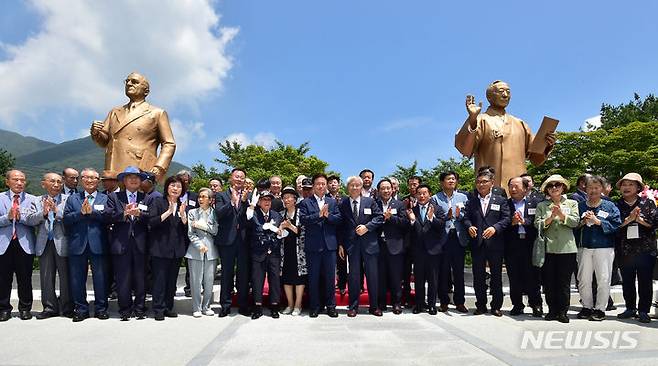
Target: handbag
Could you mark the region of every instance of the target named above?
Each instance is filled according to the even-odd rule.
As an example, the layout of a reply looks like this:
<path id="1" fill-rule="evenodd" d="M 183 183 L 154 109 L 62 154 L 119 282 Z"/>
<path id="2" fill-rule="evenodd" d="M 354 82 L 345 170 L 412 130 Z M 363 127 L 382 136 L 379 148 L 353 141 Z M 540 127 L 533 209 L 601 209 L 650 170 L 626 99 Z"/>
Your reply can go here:
<path id="1" fill-rule="evenodd" d="M 546 246 L 546 240 L 543 235 L 541 225 L 538 230 L 537 236 L 533 244 L 532 253 L 532 265 L 539 268 L 543 266 L 545 260 Z"/>

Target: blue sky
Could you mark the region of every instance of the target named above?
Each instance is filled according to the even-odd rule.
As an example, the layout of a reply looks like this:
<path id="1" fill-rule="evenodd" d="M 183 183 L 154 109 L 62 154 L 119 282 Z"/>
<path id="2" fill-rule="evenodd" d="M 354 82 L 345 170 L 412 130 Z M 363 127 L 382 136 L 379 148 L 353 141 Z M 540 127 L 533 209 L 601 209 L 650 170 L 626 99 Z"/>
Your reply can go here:
<path id="1" fill-rule="evenodd" d="M 635 92 L 643 96 L 657 92 L 657 2 L 580 1 L 527 2 L 369 1 L 214 1 L 192 0 L 208 20 L 210 39 L 197 26 L 197 47 L 181 46 L 164 59 L 153 58 L 153 52 L 142 51 L 161 41 L 164 52 L 173 39 L 146 34 L 132 40 L 132 57 L 125 57 L 100 27 L 91 37 L 83 29 L 70 31 L 93 46 L 78 51 L 83 57 L 90 52 L 90 62 L 75 66 L 85 71 L 97 64 L 109 65 L 89 73 L 100 83 L 99 99 L 90 100 L 70 91 L 70 103 L 52 83 L 73 91 L 81 84 L 47 80 L 52 73 L 45 73 L 40 82 L 28 83 L 29 97 L 41 100 L 30 112 L 0 107 L 0 127 L 57 142 L 81 136 L 93 119 L 102 119 L 112 106 L 123 104 L 121 79 L 133 69 L 141 70 L 152 82 L 151 103 L 164 107 L 179 124 L 182 144 L 174 159 L 189 164 L 199 161 L 209 164 L 220 154 L 209 147 L 228 136 L 269 145 L 273 139 L 295 145 L 310 141 L 311 153 L 329 162 L 330 168 L 349 176 L 368 166 L 379 176 L 392 172 L 397 164 L 407 165 L 417 159 L 422 168 L 434 165 L 437 158 L 458 157 L 453 136 L 466 117 L 464 95 L 471 93 L 486 104 L 484 89 L 494 79 L 506 80 L 513 88 L 509 112 L 527 121 L 535 131 L 545 114 L 561 120 L 559 130 L 576 131 L 585 119 L 598 114 L 602 102 L 617 104 L 629 101 Z M 18 67 L 10 46 L 21 46 L 50 28 L 54 36 L 40 39 L 41 48 L 68 38 L 67 30 L 56 30 L 57 17 L 45 0 L 21 1 L 9 0 L 0 4 L 0 77 Z M 151 8 L 163 14 L 146 18 L 165 29 L 170 23 L 187 30 L 197 8 L 187 9 L 186 13 L 165 5 Z M 83 17 L 88 10 L 71 0 L 51 0 Z M 112 19 L 111 27 L 133 27 L 129 16 Z M 199 69 L 216 82 L 205 83 L 197 92 Z M 40 128 L 47 119 L 62 127 L 53 132 Z M 1 83 L 0 92 L 14 95 L 7 83 Z M 120 57 L 132 60 L 115 67 L 113 61 Z M 209 56 L 208 49 L 220 45 L 221 52 Z M 58 105 L 47 102 L 57 95 Z M 180 69 L 183 76 L 173 77 Z"/>

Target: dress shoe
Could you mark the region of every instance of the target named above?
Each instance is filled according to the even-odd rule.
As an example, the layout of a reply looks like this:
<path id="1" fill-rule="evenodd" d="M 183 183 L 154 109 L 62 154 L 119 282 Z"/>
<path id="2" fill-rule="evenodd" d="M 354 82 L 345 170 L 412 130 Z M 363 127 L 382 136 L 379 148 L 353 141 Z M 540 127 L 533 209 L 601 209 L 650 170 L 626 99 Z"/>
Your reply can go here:
<path id="1" fill-rule="evenodd" d="M 289 306 L 288 306 L 283 310 L 282 314 L 287 315 L 288 315 L 292 314 L 293 310 L 293 307 Z"/>
<path id="2" fill-rule="evenodd" d="M 651 319 L 648 313 L 643 312 L 639 312 L 638 315 L 638 321 L 642 323 L 650 323 L 651 321 Z"/>
<path id="3" fill-rule="evenodd" d="M 230 313 L 230 307 L 222 307 L 219 312 L 218 315 L 218 317 L 222 318 L 228 316 Z"/>
<path id="4" fill-rule="evenodd" d="M 11 317 L 11 312 L 9 311 L 3 311 L 5 312 L 0 312 L 0 322 L 3 322 L 9 320 Z"/>
<path id="5" fill-rule="evenodd" d="M 129 320 L 131 316 L 130 314 L 126 313 L 122 314 L 121 313 L 120 320 L 121 321 L 129 321 Z"/>
<path id="6" fill-rule="evenodd" d="M 184 293 L 185 297 L 192 297 L 191 290 L 192 289 L 184 289 Z"/>
<path id="7" fill-rule="evenodd" d="M 462 304 L 456 306 L 456 310 L 461 313 L 468 313 L 468 309 Z"/>
<path id="8" fill-rule="evenodd" d="M 448 304 L 441 304 L 438 309 L 439 312 L 447 312 L 448 310 Z"/>
<path id="9" fill-rule="evenodd" d="M 271 309 L 270 312 L 272 314 L 270 314 L 273 319 L 278 319 L 279 317 L 279 312 L 275 309 Z"/>
<path id="10" fill-rule="evenodd" d="M 348 310 L 347 315 L 349 317 L 356 317 L 357 315 L 357 311 L 355 310 L 350 310 L 352 309 Z"/>
<path id="11" fill-rule="evenodd" d="M 472 313 L 475 315 L 482 315 L 487 313 L 487 309 L 485 308 L 476 308 L 476 310 Z"/>
<path id="12" fill-rule="evenodd" d="M 566 313 L 561 313 L 557 315 L 556 318 L 557 321 L 563 323 L 569 323 L 570 321 Z"/>
<path id="13" fill-rule="evenodd" d="M 532 308 L 532 316 L 538 318 L 543 316 L 543 310 L 541 306 L 537 306 Z"/>
<path id="14" fill-rule="evenodd" d="M 612 303 L 608 303 L 607 308 L 606 306 L 606 311 L 612 311 L 617 309 L 617 307 Z"/>
<path id="15" fill-rule="evenodd" d="M 41 320 L 59 316 L 59 314 L 51 311 L 43 311 L 41 312 L 36 314 L 36 319 Z"/>
<path id="16" fill-rule="evenodd" d="M 327 315 L 332 318 L 337 318 L 338 316 L 338 314 L 335 308 L 332 307 L 327 309 Z"/>
<path id="17" fill-rule="evenodd" d="M 544 319 L 548 321 L 552 321 L 557 319 L 557 315 L 558 314 L 549 312 L 545 315 Z"/>
<path id="18" fill-rule="evenodd" d="M 577 318 L 580 319 L 588 319 L 592 314 L 592 310 L 587 308 L 582 308 L 580 312 L 577 314 Z"/>
<path id="19" fill-rule="evenodd" d="M 73 311 L 67 311 L 62 314 L 64 317 L 72 319 L 75 314 Z"/>
<path id="20" fill-rule="evenodd" d="M 89 313 L 75 313 L 72 319 L 73 322 L 80 322 L 84 320 L 90 318 Z"/>
<path id="21" fill-rule="evenodd" d="M 492 309 L 491 312 L 491 314 L 497 317 L 501 317 L 503 315 L 501 310 L 497 309 Z"/>
<path id="22" fill-rule="evenodd" d="M 635 317 L 637 317 L 637 311 L 634 309 L 628 309 L 623 312 L 617 315 L 617 318 L 622 319 L 627 319 Z"/>
<path id="23" fill-rule="evenodd" d="M 31 312 L 26 310 L 21 310 L 23 311 L 19 311 L 19 318 L 22 320 L 28 320 L 32 318 L 32 316 Z"/>
<path id="24" fill-rule="evenodd" d="M 142 312 L 135 312 L 135 314 L 134 315 L 137 320 L 142 320 L 146 318 L 146 313 Z"/>
<path id="25" fill-rule="evenodd" d="M 588 320 L 593 321 L 603 321 L 605 318 L 605 314 L 603 311 L 599 310 L 594 310 Z"/>
<path id="26" fill-rule="evenodd" d="M 413 308 L 412 313 L 414 314 L 418 314 L 422 312 L 422 309 L 419 307 L 417 306 Z"/>
<path id="27" fill-rule="evenodd" d="M 261 308 L 257 306 L 251 315 L 251 319 L 254 320 L 259 319 L 263 314 Z"/>
<path id="28" fill-rule="evenodd" d="M 311 310 L 309 313 L 309 317 L 312 318 L 317 318 L 318 316 L 318 311 L 314 310 Z"/>
<path id="29" fill-rule="evenodd" d="M 428 310 L 428 314 L 431 315 L 436 315 L 437 313 L 437 308 L 435 307 L 430 307 Z"/>
<path id="30" fill-rule="evenodd" d="M 165 310 L 164 315 L 166 317 L 173 318 L 177 318 L 178 316 L 178 315 L 175 311 L 169 310 Z"/>
<path id="31" fill-rule="evenodd" d="M 252 312 L 247 308 L 240 308 L 238 312 L 239 314 L 247 317 L 251 316 Z"/>
<path id="32" fill-rule="evenodd" d="M 398 315 L 402 313 L 402 309 L 400 305 L 394 305 L 392 310 L 393 314 Z"/>
<path id="33" fill-rule="evenodd" d="M 109 314 L 105 311 L 95 312 L 95 318 L 99 319 L 100 320 L 104 320 L 109 319 Z"/>
<path id="34" fill-rule="evenodd" d="M 165 315 L 162 313 L 157 313 L 154 315 L 154 319 L 157 321 L 164 321 L 165 319 Z"/>
<path id="35" fill-rule="evenodd" d="M 370 309 L 369 312 L 372 315 L 380 317 L 383 315 L 382 311 L 379 309 Z"/>
<path id="36" fill-rule="evenodd" d="M 509 311 L 510 316 L 515 316 L 522 315 L 524 312 L 523 307 L 519 307 L 515 306 Z"/>

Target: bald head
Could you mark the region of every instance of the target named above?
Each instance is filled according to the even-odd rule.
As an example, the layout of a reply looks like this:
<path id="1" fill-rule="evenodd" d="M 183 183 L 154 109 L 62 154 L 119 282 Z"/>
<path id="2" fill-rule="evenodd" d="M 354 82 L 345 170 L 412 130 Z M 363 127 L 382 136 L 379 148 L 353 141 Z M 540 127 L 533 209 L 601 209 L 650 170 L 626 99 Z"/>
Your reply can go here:
<path id="1" fill-rule="evenodd" d="M 148 80 L 142 75 L 136 72 L 132 72 L 126 77 L 125 82 L 125 93 L 131 100 L 133 102 L 144 100 L 149 93 L 150 89 L 150 85 Z"/>

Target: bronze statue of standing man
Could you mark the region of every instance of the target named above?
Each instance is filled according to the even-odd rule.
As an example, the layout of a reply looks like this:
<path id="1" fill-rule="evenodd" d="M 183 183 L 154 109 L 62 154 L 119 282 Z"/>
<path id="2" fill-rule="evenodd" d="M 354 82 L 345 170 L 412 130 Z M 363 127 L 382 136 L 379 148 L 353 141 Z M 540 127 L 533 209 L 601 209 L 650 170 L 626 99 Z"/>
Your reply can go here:
<path id="1" fill-rule="evenodd" d="M 486 91 L 486 96 L 491 106 L 481 114 L 482 104 L 476 105 L 474 96 L 470 95 L 466 96 L 466 108 L 469 116 L 455 137 L 455 146 L 459 152 L 468 157 L 475 157 L 475 170 L 483 166 L 490 166 L 495 168 L 495 185 L 507 188 L 508 179 L 521 175 L 526 172 L 526 159 L 537 165 L 543 164 L 555 143 L 555 134 L 546 134 L 546 150 L 542 153 L 533 153 L 529 151 L 534 138 L 531 130 L 525 122 L 509 114 L 505 110 L 509 103 L 511 95 L 509 85 L 503 81 L 497 80 L 490 84 Z"/>
<path id="2" fill-rule="evenodd" d="M 126 104 L 112 109 L 103 122 L 94 121 L 91 126 L 91 137 L 97 144 L 105 149 L 105 170 L 120 172 L 129 166 L 135 166 L 144 171 L 149 171 L 155 174 L 160 181 L 167 171 L 175 153 L 176 145 L 167 114 L 163 109 L 151 105 L 144 100 L 149 93 L 149 82 L 145 77 L 134 72 L 127 76 L 125 83 L 125 94 L 131 100 Z"/>

